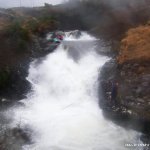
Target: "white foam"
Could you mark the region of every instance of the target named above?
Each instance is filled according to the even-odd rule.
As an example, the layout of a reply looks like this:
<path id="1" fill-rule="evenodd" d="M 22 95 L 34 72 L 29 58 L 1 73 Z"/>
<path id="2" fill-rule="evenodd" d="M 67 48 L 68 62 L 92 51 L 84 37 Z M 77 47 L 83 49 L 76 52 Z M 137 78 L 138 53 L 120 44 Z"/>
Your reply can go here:
<path id="1" fill-rule="evenodd" d="M 89 51 L 85 53 L 80 58 L 78 62 L 74 61 L 71 57 L 69 57 L 66 50 L 64 50 L 62 45 L 60 45 L 55 52 L 52 53 L 47 56 L 44 61 L 39 64 L 33 62 L 30 67 L 28 79 L 31 83 L 33 89 L 26 100 L 24 100 L 25 108 L 20 108 L 14 109 L 14 113 L 15 111 L 13 126 L 15 126 L 21 120 L 21 127 L 28 126 L 33 130 L 32 138 L 35 144 L 24 146 L 23 149 L 28 150 L 125 150 L 128 148 L 123 145 L 126 143 L 133 143 L 137 142 L 138 133 L 134 131 L 129 131 L 122 128 L 107 120 L 103 117 L 102 112 L 98 105 L 98 99 L 97 92 L 98 88 L 97 82 L 100 69 L 109 58 L 97 54 L 93 51 Z M 89 39 L 90 35 L 83 33 L 83 39 Z"/>
<path id="2" fill-rule="evenodd" d="M 70 41 L 89 41 L 98 40 L 96 38 L 88 34 L 86 33 L 88 32 L 81 32 L 81 35 L 77 38 L 74 34 L 74 32 L 70 31 L 71 32 L 66 32 L 65 35 L 65 39 L 63 40 Z M 76 30 L 75 32 L 77 32 Z M 79 30 L 79 32 L 80 32 L 80 31 Z"/>

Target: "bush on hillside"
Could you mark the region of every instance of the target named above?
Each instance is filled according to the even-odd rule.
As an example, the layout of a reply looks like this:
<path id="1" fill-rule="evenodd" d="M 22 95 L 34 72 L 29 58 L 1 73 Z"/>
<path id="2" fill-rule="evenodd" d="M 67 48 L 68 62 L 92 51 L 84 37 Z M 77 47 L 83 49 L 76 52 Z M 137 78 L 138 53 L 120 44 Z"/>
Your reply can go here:
<path id="1" fill-rule="evenodd" d="M 16 21 L 12 23 L 13 24 L 8 25 L 6 29 L 5 30 L 5 35 L 7 36 L 9 43 L 10 44 L 15 48 L 17 52 L 21 52 L 27 49 L 28 42 L 31 40 L 31 35 L 28 29 L 24 28 L 22 24 L 19 22 Z"/>
<path id="2" fill-rule="evenodd" d="M 141 26 L 134 28 L 130 29 L 127 33 L 125 38 L 121 41 L 121 48 L 120 53 L 118 59 L 119 63 L 124 63 L 128 61 L 135 61 L 133 60 L 140 61 L 149 61 L 150 59 L 150 26 L 148 25 L 144 25 L 146 26 Z"/>

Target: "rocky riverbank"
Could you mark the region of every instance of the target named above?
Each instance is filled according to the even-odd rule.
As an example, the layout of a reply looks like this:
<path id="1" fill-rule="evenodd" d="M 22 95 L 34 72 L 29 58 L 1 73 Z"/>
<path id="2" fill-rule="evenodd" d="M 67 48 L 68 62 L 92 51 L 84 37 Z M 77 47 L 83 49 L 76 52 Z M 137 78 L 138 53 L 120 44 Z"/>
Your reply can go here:
<path id="1" fill-rule="evenodd" d="M 150 86 L 150 71 L 149 67 L 150 63 L 149 58 L 150 56 L 149 51 L 150 47 L 149 42 L 149 34 L 150 26 L 146 25 L 135 28 L 129 30 L 124 38 L 121 42 L 120 50 L 117 56 L 109 62 L 104 65 L 100 79 L 100 88 L 102 92 L 99 94 L 103 96 L 99 98 L 101 106 L 104 110 L 104 115 L 109 118 L 113 119 L 123 126 L 139 130 L 149 135 L 150 133 L 150 111 L 149 113 L 150 105 L 150 99 L 149 95 L 150 89 L 149 84 Z M 117 92 L 116 97 L 112 99 L 113 93 L 113 84 L 117 84 Z"/>
<path id="2" fill-rule="evenodd" d="M 88 1 L 79 2 L 75 5 L 72 1 L 67 5 L 61 5 L 53 7 L 49 4 L 44 7 L 34 8 L 18 8 L 5 10 L 5 9 L 0 12 L 0 38 L 1 42 L 0 49 L 0 107 L 11 105 L 14 101 L 22 99 L 26 97 L 26 93 L 30 90 L 30 85 L 26 79 L 30 62 L 34 59 L 44 56 L 54 50 L 56 47 L 51 47 L 43 36 L 48 32 L 58 29 L 66 30 L 79 29 L 86 30 L 98 37 L 100 37 L 107 41 L 112 50 L 110 55 L 109 51 L 108 56 L 113 56 L 113 58 L 110 62 L 106 63 L 101 73 L 100 82 L 100 90 L 103 93 L 99 93 L 100 97 L 100 106 L 103 108 L 105 116 L 116 121 L 121 125 L 139 130 L 149 134 L 150 132 L 150 94 L 150 72 L 149 68 L 150 48 L 149 42 L 150 36 L 150 29 L 149 22 L 147 25 L 139 26 L 141 24 L 145 24 L 150 18 L 150 10 L 148 6 L 149 2 L 142 0 L 138 3 L 134 0 L 132 4 L 130 1 L 123 2 L 119 0 L 115 2 L 121 4 L 117 6 L 112 4 L 109 0 L 106 2 L 102 0 Z M 113 87 L 117 83 L 116 91 L 117 89 L 117 94 L 112 95 Z M 5 27 L 7 35 L 3 33 Z"/>
<path id="3" fill-rule="evenodd" d="M 31 47 L 31 53 L 26 56 L 22 57 L 22 58 L 18 63 L 14 64 L 11 66 L 6 70 L 2 70 L 2 72 L 0 72 L 1 85 L 0 92 L 0 115 L 1 119 L 0 126 L 0 149 L 2 150 L 11 149 L 18 150 L 22 149 L 22 146 L 26 144 L 31 144 L 32 140 L 30 138 L 31 132 L 29 128 L 22 128 L 21 126 L 21 122 L 19 123 L 18 124 L 16 128 L 11 129 L 6 125 L 8 125 L 10 120 L 6 119 L 5 115 L 5 111 L 14 105 L 18 105 L 22 104 L 18 101 L 25 98 L 26 98 L 26 94 L 31 90 L 31 85 L 26 78 L 28 75 L 29 66 L 32 61 L 37 59 L 39 60 L 41 59 L 49 53 L 53 51 L 58 45 L 50 45 L 48 40 L 44 37 L 39 37 L 35 36 L 32 40 Z M 5 82 L 4 78 L 5 79 L 7 80 Z"/>
<path id="4" fill-rule="evenodd" d="M 12 105 L 12 103 L 18 100 L 23 99 L 27 96 L 26 95 L 30 89 L 30 84 L 26 79 L 26 78 L 28 75 L 28 71 L 31 60 L 32 61 L 37 58 L 41 58 L 47 54 L 53 51 L 57 46 L 58 45 L 52 45 L 50 46 L 48 41 L 47 41 L 45 37 L 40 37 L 34 36 L 32 40 L 32 42 L 30 46 L 30 53 L 26 55 L 26 54 L 22 56 L 22 58 L 16 63 L 7 67 L 3 67 L 3 69 L 1 69 L 0 76 L 0 103 L 1 107 Z"/>

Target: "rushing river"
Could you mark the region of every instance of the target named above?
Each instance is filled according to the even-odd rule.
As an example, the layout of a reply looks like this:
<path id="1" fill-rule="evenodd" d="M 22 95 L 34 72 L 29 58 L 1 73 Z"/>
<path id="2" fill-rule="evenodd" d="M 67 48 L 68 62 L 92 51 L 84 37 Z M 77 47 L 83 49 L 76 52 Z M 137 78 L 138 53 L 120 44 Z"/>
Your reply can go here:
<path id="1" fill-rule="evenodd" d="M 20 122 L 22 128 L 27 127 L 32 130 L 32 139 L 33 143 L 30 145 L 25 145 L 22 149 L 29 150 L 124 150 L 132 148 L 123 146 L 128 143 L 138 143 L 139 134 L 132 130 L 127 130 L 121 127 L 120 127 L 103 117 L 102 111 L 99 107 L 98 102 L 98 77 L 102 67 L 109 59 L 108 57 L 97 54 L 96 50 L 96 39 L 85 33 L 82 33 L 82 35 L 78 40 L 68 35 L 65 39 L 55 51 L 47 56 L 42 60 L 32 62 L 30 66 L 28 78 L 32 86 L 32 90 L 28 95 L 26 100 L 22 100 L 24 107 L 16 108 L 14 110 L 14 114 L 12 126 L 14 126 Z"/>

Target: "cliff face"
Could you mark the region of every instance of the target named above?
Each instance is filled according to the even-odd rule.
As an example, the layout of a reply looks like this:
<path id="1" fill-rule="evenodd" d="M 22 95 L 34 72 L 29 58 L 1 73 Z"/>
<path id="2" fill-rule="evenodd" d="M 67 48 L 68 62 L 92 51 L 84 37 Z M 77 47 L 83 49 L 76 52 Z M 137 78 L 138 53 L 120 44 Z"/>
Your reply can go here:
<path id="1" fill-rule="evenodd" d="M 48 46 L 48 42 L 41 36 L 39 36 L 48 30 L 49 31 L 53 30 L 57 27 L 55 19 L 49 18 L 44 18 L 44 15 L 42 18 L 38 18 L 38 19 L 20 12 L 21 11 L 11 10 L 2 10 L 4 11 L 0 11 L 0 42 L 1 40 L 0 49 L 0 107 L 2 106 L 1 103 L 6 99 L 10 101 L 21 99 L 25 97 L 25 93 L 30 89 L 30 85 L 26 79 L 26 77 L 28 73 L 28 69 L 30 61 L 34 58 L 43 56 L 52 51 L 51 47 L 46 47 Z"/>
<path id="2" fill-rule="evenodd" d="M 143 132 L 143 133 L 150 134 L 150 66 L 150 50 L 149 39 L 150 41 L 149 33 L 149 29 L 150 29 L 149 25 L 146 25 L 135 28 L 129 30 L 126 35 L 123 39 L 120 44 L 120 51 L 117 57 L 106 63 L 103 68 L 101 74 L 99 81 L 100 81 L 100 91 L 102 91 L 99 96 L 101 106 L 104 111 L 105 116 L 116 121 L 121 125 L 131 128 L 136 129 Z M 114 90 L 118 91 L 114 94 Z"/>
<path id="3" fill-rule="evenodd" d="M 144 26 L 140 26 L 136 28 L 132 29 L 130 29 L 127 33 L 126 37 L 121 41 L 121 47 L 120 52 L 118 58 L 118 63 L 120 67 L 119 71 L 119 75 L 120 79 L 119 78 L 120 85 L 118 93 L 118 100 L 120 104 L 122 104 L 131 110 L 132 114 L 150 121 L 150 66 L 150 28 L 149 24 Z"/>
<path id="4" fill-rule="evenodd" d="M 145 132 L 150 132 L 150 128 L 149 128 L 147 123 L 145 124 L 143 122 L 150 122 L 150 66 L 150 25 L 144 25 L 135 28 L 129 29 L 126 34 L 124 38 L 121 40 L 120 45 L 119 53 L 116 60 L 107 63 L 104 67 L 102 74 L 101 84 L 102 88 L 104 101 L 103 102 L 105 107 L 108 108 L 117 115 L 120 114 L 129 118 L 130 125 L 141 130 Z M 115 99 L 111 99 L 113 89 L 112 84 L 114 84 L 118 82 L 117 95 Z"/>

